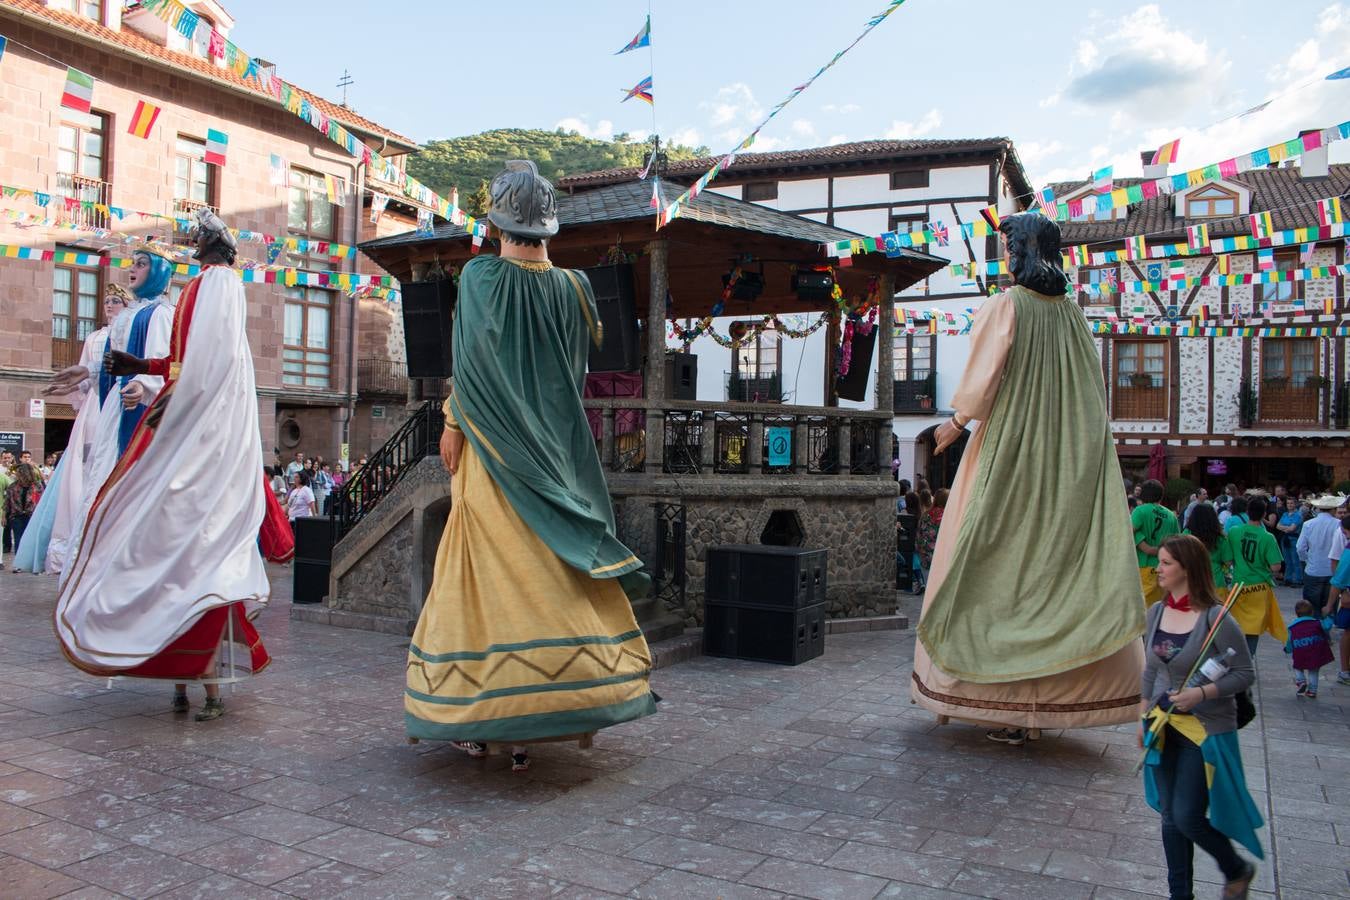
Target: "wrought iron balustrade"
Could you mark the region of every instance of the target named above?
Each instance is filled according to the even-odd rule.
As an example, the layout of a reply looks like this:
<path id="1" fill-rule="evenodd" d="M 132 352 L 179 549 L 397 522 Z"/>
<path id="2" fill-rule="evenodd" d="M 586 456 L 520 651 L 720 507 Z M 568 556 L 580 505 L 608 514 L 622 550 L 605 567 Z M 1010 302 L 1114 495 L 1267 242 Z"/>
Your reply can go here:
<path id="1" fill-rule="evenodd" d="M 444 424 L 444 415 L 439 403 L 428 400 L 380 448 L 368 456 L 367 464 L 353 471 L 337 495 L 334 511 L 338 539 L 342 538 L 384 498 L 422 458 L 439 453 L 439 443 Z"/>
<path id="2" fill-rule="evenodd" d="M 55 186 L 53 190 L 53 205 L 61 204 L 66 217 L 71 224 L 81 229 L 107 229 L 111 227 L 111 216 L 108 210 L 111 187 L 109 183 L 98 179 L 70 173 L 58 173 L 55 177 Z"/>
<path id="3" fill-rule="evenodd" d="M 915 413 L 930 412 L 935 408 L 936 374 L 929 370 L 914 370 L 909 378 L 898 378 L 894 380 L 894 391 L 893 408 L 896 413 Z"/>
<path id="4" fill-rule="evenodd" d="M 726 394 L 728 402 L 761 403 L 779 403 L 783 401 L 782 384 L 782 376 L 780 372 L 765 373 L 757 375 L 746 375 L 736 372 L 728 372 L 726 376 Z"/>
<path id="5" fill-rule="evenodd" d="M 359 394 L 395 397 L 406 397 L 409 385 L 406 363 L 384 359 L 357 359 L 357 382 Z"/>

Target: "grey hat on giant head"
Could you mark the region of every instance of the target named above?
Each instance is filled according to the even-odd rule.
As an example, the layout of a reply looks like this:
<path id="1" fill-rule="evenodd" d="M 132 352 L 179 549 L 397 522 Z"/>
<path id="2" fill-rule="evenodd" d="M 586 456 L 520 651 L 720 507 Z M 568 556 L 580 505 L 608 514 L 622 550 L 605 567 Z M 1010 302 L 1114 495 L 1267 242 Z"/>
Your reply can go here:
<path id="1" fill-rule="evenodd" d="M 505 165 L 505 169 L 492 180 L 490 187 L 491 206 L 487 218 L 501 231 L 528 238 L 545 239 L 557 234 L 556 198 L 552 185 L 539 175 L 535 164 L 528 160 L 510 160 Z"/>

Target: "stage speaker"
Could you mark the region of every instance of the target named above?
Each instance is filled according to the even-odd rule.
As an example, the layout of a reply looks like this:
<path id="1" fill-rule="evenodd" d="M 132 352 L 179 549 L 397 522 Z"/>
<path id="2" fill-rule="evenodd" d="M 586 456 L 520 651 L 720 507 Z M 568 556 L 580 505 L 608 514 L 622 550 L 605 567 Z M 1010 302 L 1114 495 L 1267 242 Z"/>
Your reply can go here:
<path id="1" fill-rule="evenodd" d="M 328 561 L 303 560 L 298 558 L 293 561 L 293 591 L 292 602 L 299 604 L 312 604 L 321 603 L 328 594 L 329 585 L 330 565 Z"/>
<path id="2" fill-rule="evenodd" d="M 295 540 L 295 559 L 300 560 L 327 563 L 331 561 L 332 551 L 335 541 L 335 529 L 333 520 L 329 517 L 303 517 L 295 519 L 292 523 Z"/>
<path id="3" fill-rule="evenodd" d="M 638 331 L 634 266 L 629 263 L 583 269 L 591 284 L 603 332 L 601 346 L 590 345 L 588 368 L 590 372 L 636 371 L 641 368 L 641 348 Z"/>
<path id="4" fill-rule="evenodd" d="M 404 283 L 401 287 L 403 324 L 408 378 L 447 378 L 451 376 L 452 311 L 456 297 L 456 287 L 450 278 L 440 280 Z"/>
<path id="5" fill-rule="evenodd" d="M 697 399 L 697 355 L 688 353 L 667 353 L 665 357 L 665 394 L 667 399 L 686 400 L 692 401 Z"/>
<path id="6" fill-rule="evenodd" d="M 703 640 L 704 655 L 795 665 L 817 657 L 823 653 L 826 628 L 825 605 L 819 604 L 799 609 L 768 609 L 721 604 L 708 600 L 705 604 Z"/>
<path id="7" fill-rule="evenodd" d="M 828 550 L 761 545 L 721 545 L 706 548 L 705 595 L 709 603 L 770 608 L 798 609 L 825 603 L 828 580 L 827 574 Z"/>
<path id="8" fill-rule="evenodd" d="M 851 347 L 850 367 L 846 375 L 836 380 L 835 391 L 837 397 L 854 401 L 862 401 L 866 399 L 866 389 L 872 369 L 872 360 L 878 329 L 875 324 L 865 336 L 858 327 L 853 331 Z"/>

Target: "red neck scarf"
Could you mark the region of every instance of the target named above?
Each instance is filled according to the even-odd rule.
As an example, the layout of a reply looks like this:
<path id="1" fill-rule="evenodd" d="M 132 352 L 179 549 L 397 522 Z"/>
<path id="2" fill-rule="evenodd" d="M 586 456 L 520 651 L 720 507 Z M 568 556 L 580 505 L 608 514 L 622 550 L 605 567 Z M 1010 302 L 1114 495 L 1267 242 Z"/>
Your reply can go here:
<path id="1" fill-rule="evenodd" d="M 1190 612 L 1192 609 L 1189 599 L 1189 594 L 1180 598 L 1175 598 L 1169 593 L 1165 598 L 1165 603 L 1167 607 L 1182 612 Z"/>

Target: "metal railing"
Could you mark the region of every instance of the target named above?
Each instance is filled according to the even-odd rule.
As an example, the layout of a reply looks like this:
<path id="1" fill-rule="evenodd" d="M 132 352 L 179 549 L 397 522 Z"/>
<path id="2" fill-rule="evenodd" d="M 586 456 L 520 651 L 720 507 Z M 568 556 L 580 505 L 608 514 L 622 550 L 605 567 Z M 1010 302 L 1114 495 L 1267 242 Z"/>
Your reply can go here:
<path id="1" fill-rule="evenodd" d="M 54 198 L 60 198 L 69 221 L 77 227 L 87 229 L 106 229 L 111 227 L 111 215 L 106 209 L 111 195 L 111 185 L 105 181 L 71 173 L 58 173 L 55 177 Z M 101 204 L 105 210 L 95 209 Z"/>
<path id="2" fill-rule="evenodd" d="M 444 425 L 444 415 L 439 403 L 428 401 L 418 408 L 384 445 L 368 456 L 367 465 L 353 471 L 349 479 L 339 492 L 334 507 L 336 538 L 340 540 L 384 498 L 421 459 L 439 453 L 439 442 Z"/>
<path id="3" fill-rule="evenodd" d="M 891 413 L 837 408 L 623 398 L 592 398 L 584 401 L 587 410 L 600 414 L 599 452 L 603 466 L 608 472 L 716 476 L 736 475 L 815 476 L 877 476 L 889 473 Z"/>
<path id="4" fill-rule="evenodd" d="M 357 359 L 357 377 L 358 393 L 362 395 L 374 395 L 394 397 L 406 397 L 409 385 L 406 363 L 384 359 Z"/>
<path id="5" fill-rule="evenodd" d="M 894 393 L 893 408 L 896 413 L 930 412 L 935 408 L 936 376 L 931 370 L 914 370 L 909 378 L 894 380 Z"/>
<path id="6" fill-rule="evenodd" d="M 174 230 L 180 234 L 190 233 L 195 227 L 195 217 L 198 209 L 208 209 L 219 215 L 219 208 L 210 204 L 195 201 L 184 198 L 175 198 L 173 212 L 176 220 L 186 220 L 188 228 L 184 228 L 176 221 Z"/>

